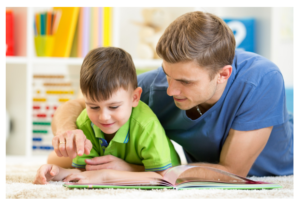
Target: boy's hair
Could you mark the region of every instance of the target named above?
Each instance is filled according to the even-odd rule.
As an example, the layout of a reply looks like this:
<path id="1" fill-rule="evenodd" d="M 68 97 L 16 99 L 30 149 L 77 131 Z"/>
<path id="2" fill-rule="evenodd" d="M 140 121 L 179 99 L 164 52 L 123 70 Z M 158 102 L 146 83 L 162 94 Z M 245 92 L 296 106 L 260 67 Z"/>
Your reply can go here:
<path id="1" fill-rule="evenodd" d="M 179 17 L 168 26 L 159 40 L 156 49 L 157 54 L 166 61 L 170 63 L 176 63 L 186 61 L 196 60 L 199 65 L 209 70 L 211 80 L 219 70 L 226 65 L 231 65 L 235 54 L 235 39 L 233 33 L 223 20 L 212 14 L 199 11 L 192 12 L 187 13 Z"/>
<path id="2" fill-rule="evenodd" d="M 137 87 L 137 77 L 135 67 L 131 55 L 122 49 L 114 47 L 100 47 L 90 51 L 86 56 L 81 67 L 80 76 L 80 86 L 82 93 L 90 98 L 94 101 L 106 100 L 110 98 L 113 93 L 121 87 L 126 90 L 131 89 L 129 88 L 136 89 Z"/>

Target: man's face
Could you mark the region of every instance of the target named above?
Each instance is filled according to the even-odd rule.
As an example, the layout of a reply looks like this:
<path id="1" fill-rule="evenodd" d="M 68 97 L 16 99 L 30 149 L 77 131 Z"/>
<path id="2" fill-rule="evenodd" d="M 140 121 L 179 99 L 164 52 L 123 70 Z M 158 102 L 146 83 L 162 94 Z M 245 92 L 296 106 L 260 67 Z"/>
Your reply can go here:
<path id="1" fill-rule="evenodd" d="M 87 113 L 90 119 L 103 133 L 108 134 L 115 134 L 118 130 L 121 127 L 127 122 L 130 117 L 132 111 L 133 103 L 133 93 L 130 88 L 128 92 L 122 88 L 113 93 L 111 97 L 107 100 L 103 101 L 92 101 L 91 99 L 84 95 L 84 97 L 86 104 Z"/>
<path id="2" fill-rule="evenodd" d="M 167 79 L 169 86 L 166 93 L 170 96 L 173 96 L 176 106 L 182 110 L 188 110 L 200 104 L 205 104 L 212 105 L 218 100 L 214 97 L 217 89 L 217 74 L 211 81 L 208 71 L 202 68 L 194 61 L 183 62 L 175 63 L 169 63 L 163 60 L 163 69 L 166 74 Z"/>

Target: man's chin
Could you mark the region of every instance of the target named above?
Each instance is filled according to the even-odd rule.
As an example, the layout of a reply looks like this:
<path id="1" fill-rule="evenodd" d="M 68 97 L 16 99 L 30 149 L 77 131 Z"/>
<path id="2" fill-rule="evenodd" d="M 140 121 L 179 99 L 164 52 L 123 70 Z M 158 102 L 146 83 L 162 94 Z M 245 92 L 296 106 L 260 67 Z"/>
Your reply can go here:
<path id="1" fill-rule="evenodd" d="M 175 101 L 174 101 L 176 106 L 181 110 L 187 110 L 192 109 L 187 106 L 182 104 Z"/>

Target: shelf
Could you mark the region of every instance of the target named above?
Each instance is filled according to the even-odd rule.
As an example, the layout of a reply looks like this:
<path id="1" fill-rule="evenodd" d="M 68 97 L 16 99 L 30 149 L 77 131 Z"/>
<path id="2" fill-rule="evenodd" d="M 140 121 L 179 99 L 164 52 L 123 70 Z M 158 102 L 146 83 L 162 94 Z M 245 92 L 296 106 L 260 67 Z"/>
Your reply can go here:
<path id="1" fill-rule="evenodd" d="M 162 61 L 161 59 L 149 60 L 137 59 L 135 59 L 133 60 L 136 68 L 139 69 L 148 69 L 149 67 L 152 68 L 157 68 L 161 66 L 162 65 Z"/>
<path id="2" fill-rule="evenodd" d="M 75 58 L 77 57 L 72 58 L 54 57 L 36 57 L 34 58 L 33 58 L 32 62 L 36 64 L 52 64 L 69 65 L 81 65 L 83 61 L 83 58 Z"/>
<path id="3" fill-rule="evenodd" d="M 28 60 L 27 57 L 21 57 L 11 56 L 7 56 L 6 59 L 6 63 L 9 64 L 27 64 Z"/>
<path id="4" fill-rule="evenodd" d="M 79 58 L 73 57 L 69 58 L 57 57 L 35 57 L 29 61 L 35 64 L 51 64 L 70 65 L 76 65 L 80 66 L 83 62 L 83 58 Z M 157 68 L 161 66 L 162 62 L 163 61 L 159 59 L 153 60 L 133 59 L 134 63 L 137 69 L 142 69 Z M 27 57 L 6 57 L 6 63 L 13 64 L 27 64 L 29 60 L 28 59 Z"/>

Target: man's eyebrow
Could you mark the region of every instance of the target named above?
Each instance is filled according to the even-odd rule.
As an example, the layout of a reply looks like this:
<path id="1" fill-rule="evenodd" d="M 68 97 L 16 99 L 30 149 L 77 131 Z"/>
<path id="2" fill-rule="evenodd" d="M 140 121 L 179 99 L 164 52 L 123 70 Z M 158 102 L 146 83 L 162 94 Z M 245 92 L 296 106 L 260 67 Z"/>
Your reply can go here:
<path id="1" fill-rule="evenodd" d="M 176 81 L 185 82 L 191 82 L 189 83 L 197 82 L 195 80 L 183 79 L 175 79 Z M 163 72 L 167 75 L 165 76 L 169 76 L 165 71 L 163 67 L 163 64 L 162 66 Z"/>

